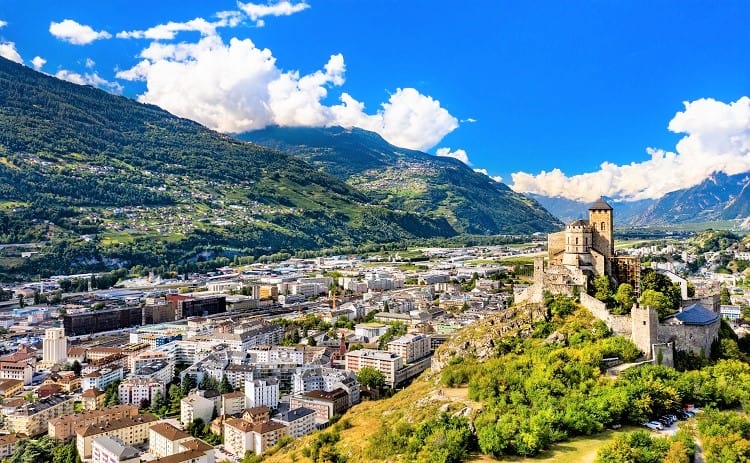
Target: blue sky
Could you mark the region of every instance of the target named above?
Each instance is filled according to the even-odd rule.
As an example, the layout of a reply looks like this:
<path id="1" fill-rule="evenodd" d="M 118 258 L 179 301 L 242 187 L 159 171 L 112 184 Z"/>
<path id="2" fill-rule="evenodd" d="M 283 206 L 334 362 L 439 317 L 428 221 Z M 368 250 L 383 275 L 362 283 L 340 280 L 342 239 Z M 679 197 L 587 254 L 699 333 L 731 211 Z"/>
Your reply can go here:
<path id="1" fill-rule="evenodd" d="M 750 170 L 750 60 L 750 39 L 746 32 L 750 3 L 693 1 L 583 1 L 565 2 L 288 0 L 279 2 L 193 1 L 73 1 L 0 0 L 0 54 L 45 72 L 149 102 L 222 131 L 235 132 L 269 125 L 354 125 L 377 131 L 394 144 L 458 157 L 519 190 L 589 200 L 601 194 L 624 199 L 656 198 L 667 192 L 697 184 L 716 169 L 732 174 Z"/>

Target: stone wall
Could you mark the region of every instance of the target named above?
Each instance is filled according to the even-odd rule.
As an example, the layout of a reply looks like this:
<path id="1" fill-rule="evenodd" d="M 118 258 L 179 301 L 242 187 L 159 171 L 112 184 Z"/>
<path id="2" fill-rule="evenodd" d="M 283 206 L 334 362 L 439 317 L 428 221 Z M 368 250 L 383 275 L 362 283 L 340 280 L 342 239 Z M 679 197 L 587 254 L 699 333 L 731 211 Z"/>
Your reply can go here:
<path id="1" fill-rule="evenodd" d="M 708 358 L 711 354 L 711 345 L 714 340 L 718 338 L 720 323 L 709 325 L 700 326 L 676 324 L 660 324 L 659 327 L 658 337 L 660 342 L 666 342 L 673 341 L 676 350 L 687 351 L 697 354 L 701 354 Z"/>
<path id="2" fill-rule="evenodd" d="M 631 337 L 632 333 L 632 321 L 630 316 L 626 315 L 613 315 L 606 309 L 606 304 L 591 296 L 585 293 L 580 293 L 581 304 L 591 312 L 593 316 L 605 322 L 615 335 L 621 335 L 627 337 Z"/>

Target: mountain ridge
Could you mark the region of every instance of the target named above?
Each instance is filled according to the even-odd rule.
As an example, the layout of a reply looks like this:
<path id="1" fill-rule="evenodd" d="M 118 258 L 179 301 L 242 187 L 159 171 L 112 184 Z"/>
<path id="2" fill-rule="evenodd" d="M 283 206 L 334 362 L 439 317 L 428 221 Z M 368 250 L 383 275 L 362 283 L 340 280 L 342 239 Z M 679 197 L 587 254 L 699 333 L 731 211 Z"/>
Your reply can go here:
<path id="1" fill-rule="evenodd" d="M 553 217 L 538 203 L 514 192 L 504 184 L 496 182 L 485 175 L 474 171 L 456 159 L 431 155 L 420 151 L 400 148 L 390 144 L 378 134 L 357 128 L 330 127 L 326 128 L 294 128 L 273 126 L 261 130 L 240 134 L 238 138 L 295 154 L 322 170 L 344 181 L 381 205 L 398 210 L 413 210 L 433 217 L 444 216 L 459 233 L 480 234 L 522 233 L 554 231 L 563 225 Z"/>

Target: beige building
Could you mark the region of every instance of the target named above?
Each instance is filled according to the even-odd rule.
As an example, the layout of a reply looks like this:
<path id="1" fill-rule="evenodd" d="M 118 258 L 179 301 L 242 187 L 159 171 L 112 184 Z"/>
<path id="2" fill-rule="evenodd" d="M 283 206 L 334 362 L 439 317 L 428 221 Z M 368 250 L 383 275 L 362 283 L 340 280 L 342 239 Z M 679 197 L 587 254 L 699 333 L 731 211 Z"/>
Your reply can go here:
<path id="1" fill-rule="evenodd" d="M 44 434 L 48 431 L 48 422 L 56 417 L 73 413 L 75 400 L 74 396 L 59 394 L 54 394 L 33 403 L 27 403 L 17 408 L 12 412 L 6 415 L 5 420 L 8 431 L 12 433 L 18 433 L 33 437 Z"/>
<path id="2" fill-rule="evenodd" d="M 74 436 L 76 429 L 87 426 L 96 425 L 109 421 L 138 416 L 138 407 L 129 405 L 117 405 L 103 409 L 99 409 L 78 413 L 65 415 L 49 420 L 48 425 L 48 435 L 55 439 L 65 441 Z"/>
<path id="3" fill-rule="evenodd" d="M 228 416 L 240 416 L 246 407 L 246 398 L 243 391 L 237 391 L 221 395 L 221 414 Z"/>
<path id="4" fill-rule="evenodd" d="M 371 367 L 380 371 L 385 377 L 386 386 L 395 387 L 397 380 L 397 371 L 401 370 L 404 365 L 404 359 L 396 353 L 371 349 L 361 349 L 346 353 L 345 357 L 346 361 L 346 369 L 356 373 L 362 368 L 367 367 Z"/>
<path id="5" fill-rule="evenodd" d="M 43 342 L 43 363 L 46 365 L 54 365 L 60 363 L 65 363 L 67 359 L 67 338 L 65 335 L 64 328 L 49 328 L 45 330 Z"/>
<path id="6" fill-rule="evenodd" d="M 334 416 L 343 414 L 349 407 L 349 397 L 345 390 L 339 388 L 328 392 L 320 390 L 316 390 L 293 396 L 290 399 L 290 409 L 306 408 L 315 411 L 315 421 L 318 423 L 326 423 Z"/>
<path id="7" fill-rule="evenodd" d="M 388 351 L 397 354 L 403 359 L 405 363 L 410 363 L 430 355 L 431 351 L 431 347 L 430 338 L 423 334 L 416 334 L 408 333 L 388 343 Z"/>
<path id="8" fill-rule="evenodd" d="M 185 441 L 193 439 L 193 437 L 168 423 L 164 422 L 153 425 L 149 431 L 149 452 L 158 458 L 173 455 L 182 451 L 180 444 Z"/>
<path id="9" fill-rule="evenodd" d="M 92 410 L 104 408 L 105 404 L 106 397 L 104 392 L 96 388 L 92 388 L 82 393 L 81 396 L 82 408 L 85 410 Z"/>
<path id="10" fill-rule="evenodd" d="M 13 454 L 16 448 L 17 444 L 22 438 L 17 434 L 9 434 L 7 435 L 0 435 L 0 459 L 3 459 Z"/>
<path id="11" fill-rule="evenodd" d="M 4 398 L 6 397 L 10 397 L 23 390 L 23 381 L 14 379 L 0 379 L 0 396 Z"/>
<path id="12" fill-rule="evenodd" d="M 91 458 L 92 452 L 92 443 L 94 438 L 101 436 L 113 436 L 118 438 L 126 444 L 131 445 L 143 444 L 149 439 L 149 428 L 155 424 L 158 420 L 156 416 L 149 414 L 140 414 L 133 417 L 129 417 L 110 421 L 103 423 L 81 427 L 76 430 L 76 445 L 79 456 L 83 459 Z"/>

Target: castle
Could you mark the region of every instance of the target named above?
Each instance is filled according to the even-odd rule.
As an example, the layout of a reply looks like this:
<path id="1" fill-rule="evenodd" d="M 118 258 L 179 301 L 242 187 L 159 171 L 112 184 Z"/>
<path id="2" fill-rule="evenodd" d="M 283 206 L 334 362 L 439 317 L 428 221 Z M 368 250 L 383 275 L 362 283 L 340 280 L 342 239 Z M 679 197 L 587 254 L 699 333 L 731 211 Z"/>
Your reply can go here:
<path id="1" fill-rule="evenodd" d="M 660 321 L 654 309 L 635 305 L 629 315 L 612 315 L 604 303 L 587 294 L 587 290 L 593 278 L 605 275 L 616 285 L 628 282 L 633 288 L 636 295 L 640 295 L 640 260 L 636 257 L 617 255 L 614 249 L 613 228 L 613 208 L 601 198 L 589 206 L 589 220 L 579 219 L 567 225 L 566 230 L 548 235 L 547 264 L 543 255 L 534 259 L 534 284 L 516 297 L 516 301 L 542 302 L 545 291 L 554 294 L 579 295 L 582 304 L 597 318 L 605 322 L 615 334 L 630 337 L 636 345 L 650 360 L 673 366 L 673 350 L 679 350 L 709 356 L 711 345 L 718 336 L 720 317 L 718 313 L 699 304 L 693 304 L 674 315 Z"/>
<path id="2" fill-rule="evenodd" d="M 613 208 L 601 197 L 589 207 L 589 220 L 579 219 L 569 224 L 564 231 L 548 234 L 548 264 L 545 268 L 543 256 L 536 258 L 534 265 L 534 283 L 555 294 L 566 294 L 571 295 L 575 292 L 585 293 L 591 279 L 603 275 L 610 277 L 616 284 L 630 283 L 637 295 L 639 293 L 640 271 L 640 263 L 637 257 L 619 256 L 614 252 L 613 225 Z"/>

